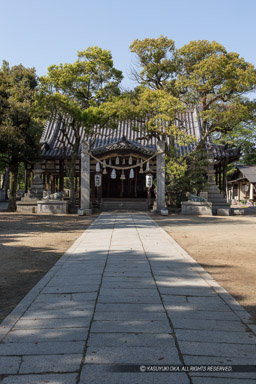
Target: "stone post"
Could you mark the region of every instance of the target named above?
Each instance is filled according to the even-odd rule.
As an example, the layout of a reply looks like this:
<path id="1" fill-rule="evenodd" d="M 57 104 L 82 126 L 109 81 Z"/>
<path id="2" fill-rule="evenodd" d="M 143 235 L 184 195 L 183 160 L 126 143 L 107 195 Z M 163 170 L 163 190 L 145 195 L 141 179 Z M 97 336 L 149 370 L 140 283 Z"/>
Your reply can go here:
<path id="1" fill-rule="evenodd" d="M 249 196 L 250 200 L 254 200 L 254 186 L 251 182 L 250 184 L 250 192 L 249 190 L 250 198 Z"/>
<path id="2" fill-rule="evenodd" d="M 33 176 L 31 184 L 30 193 L 34 198 L 41 199 L 43 196 L 43 191 L 44 187 L 42 179 L 42 173 L 43 173 L 41 164 L 40 162 L 36 162 L 35 164 L 34 162 L 32 173 L 33 171 Z"/>
<path id="3" fill-rule="evenodd" d="M 163 153 L 158 154 L 157 157 L 157 207 L 156 207 L 158 212 L 159 211 L 164 208 L 165 208 L 165 142 L 163 141 L 158 141 L 157 144 L 157 151 Z"/>
<path id="4" fill-rule="evenodd" d="M 80 201 L 81 208 L 85 210 L 85 213 L 91 213 L 90 204 L 90 157 L 88 153 L 89 149 L 89 147 L 87 143 L 83 142 L 82 144 L 81 153 L 81 203 Z"/>

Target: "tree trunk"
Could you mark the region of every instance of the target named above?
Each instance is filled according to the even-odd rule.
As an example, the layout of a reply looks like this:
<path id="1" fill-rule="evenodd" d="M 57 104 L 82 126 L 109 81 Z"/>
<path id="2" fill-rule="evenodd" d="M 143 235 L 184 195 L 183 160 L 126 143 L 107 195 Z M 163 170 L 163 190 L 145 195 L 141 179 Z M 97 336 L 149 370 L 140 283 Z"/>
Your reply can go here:
<path id="1" fill-rule="evenodd" d="M 2 187 L 4 190 L 5 196 L 5 200 L 8 200 L 8 196 L 9 180 L 9 167 L 6 167 L 5 170 L 4 178 Z"/>
<path id="2" fill-rule="evenodd" d="M 9 168 L 9 173 L 10 177 L 9 186 L 10 191 L 9 196 L 8 211 L 13 212 L 17 211 L 16 210 L 16 196 L 17 186 L 18 168 L 18 163 L 14 163 L 16 164 L 11 164 Z"/>
<path id="3" fill-rule="evenodd" d="M 75 177 L 76 161 L 78 157 L 77 153 L 73 153 L 71 159 L 71 160 L 68 165 L 69 172 L 70 192 L 70 213 L 75 213 L 76 211 L 76 202 L 77 192 L 75 189 Z"/>

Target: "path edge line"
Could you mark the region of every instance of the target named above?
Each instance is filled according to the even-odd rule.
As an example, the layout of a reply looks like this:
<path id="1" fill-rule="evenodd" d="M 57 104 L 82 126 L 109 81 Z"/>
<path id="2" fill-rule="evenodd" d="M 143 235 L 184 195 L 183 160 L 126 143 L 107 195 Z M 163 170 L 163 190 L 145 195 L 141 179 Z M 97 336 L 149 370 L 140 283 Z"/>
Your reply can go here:
<path id="1" fill-rule="evenodd" d="M 207 283 L 222 299 L 231 309 L 240 320 L 249 328 L 252 333 L 256 335 L 256 326 L 251 319 L 251 316 L 239 302 L 224 288 L 187 252 L 178 244 L 176 240 L 155 221 L 150 215 L 146 214 L 154 223 L 157 228 L 168 238 L 170 242 L 185 259 L 192 265 L 196 266 L 198 272 L 201 276 Z"/>
<path id="2" fill-rule="evenodd" d="M 5 318 L 0 325 L 0 343 L 26 311 L 35 299 L 40 293 L 52 278 L 59 270 L 68 258 L 69 258 L 79 245 L 89 229 L 95 225 L 99 219 L 100 214 L 83 232 L 79 237 L 66 251 L 42 278 L 31 289 L 15 307 Z"/>

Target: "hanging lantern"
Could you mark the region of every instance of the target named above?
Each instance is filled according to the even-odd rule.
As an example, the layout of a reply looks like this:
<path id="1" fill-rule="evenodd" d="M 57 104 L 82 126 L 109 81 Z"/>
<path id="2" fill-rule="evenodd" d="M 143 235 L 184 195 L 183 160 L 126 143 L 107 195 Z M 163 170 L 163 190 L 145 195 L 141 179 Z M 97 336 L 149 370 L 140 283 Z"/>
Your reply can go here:
<path id="1" fill-rule="evenodd" d="M 105 168 L 104 167 L 103 174 L 107 174 L 107 169 Z"/>
<path id="2" fill-rule="evenodd" d="M 125 162 L 125 158 L 123 158 L 122 165 L 123 165 L 127 164 Z"/>
<path id="3" fill-rule="evenodd" d="M 151 174 L 147 174 L 146 177 L 146 188 L 151 188 L 153 184 L 153 176 Z"/>
<path id="4" fill-rule="evenodd" d="M 97 173 L 99 174 L 95 174 L 95 187 L 100 187 L 101 185 L 102 178 L 101 174 Z"/>
<path id="5" fill-rule="evenodd" d="M 134 171 L 132 167 L 130 170 L 129 178 L 131 179 L 134 178 Z"/>
<path id="6" fill-rule="evenodd" d="M 119 157 L 117 155 L 115 162 L 116 165 L 119 165 Z"/>
<path id="7" fill-rule="evenodd" d="M 100 172 L 100 164 L 98 161 L 96 164 L 96 172 Z"/>
<path id="8" fill-rule="evenodd" d="M 122 173 L 120 178 L 121 180 L 125 180 L 126 178 L 124 172 L 124 170 L 122 170 Z"/>
<path id="9" fill-rule="evenodd" d="M 104 158 L 103 163 L 103 168 L 106 168 L 106 160 Z"/>
<path id="10" fill-rule="evenodd" d="M 109 165 L 112 165 L 112 162 L 110 157 L 109 161 Z"/>
<path id="11" fill-rule="evenodd" d="M 140 172 L 140 174 L 144 173 L 143 169 L 143 165 L 141 163 L 140 168 L 139 174 Z"/>
<path id="12" fill-rule="evenodd" d="M 129 165 L 132 165 L 133 161 L 132 157 L 130 155 L 128 162 Z"/>
<path id="13" fill-rule="evenodd" d="M 149 160 L 148 162 L 147 160 L 146 167 L 146 172 L 149 172 L 150 170 Z"/>
<path id="14" fill-rule="evenodd" d="M 139 159 L 137 159 L 136 163 L 138 166 L 140 162 Z"/>
<path id="15" fill-rule="evenodd" d="M 111 177 L 112 179 L 116 179 L 116 171 L 114 168 L 111 173 Z"/>

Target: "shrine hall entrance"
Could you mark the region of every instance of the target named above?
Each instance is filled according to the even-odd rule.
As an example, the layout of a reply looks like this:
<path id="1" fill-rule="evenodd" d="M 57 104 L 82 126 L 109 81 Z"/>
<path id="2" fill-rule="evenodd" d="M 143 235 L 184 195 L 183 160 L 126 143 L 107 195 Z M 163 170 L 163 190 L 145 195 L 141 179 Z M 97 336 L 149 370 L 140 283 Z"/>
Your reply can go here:
<path id="1" fill-rule="evenodd" d="M 125 210 L 147 210 L 151 208 L 155 200 L 154 186 L 153 182 L 156 172 L 156 167 L 155 154 L 146 149 L 138 147 L 128 143 L 126 140 L 117 144 L 125 146 L 122 150 L 118 148 L 113 151 L 109 151 L 99 154 L 95 153 L 91 161 L 91 172 L 90 176 L 91 190 L 91 198 L 93 206 L 98 208 L 103 211 L 120 209 Z M 133 148 L 125 148 L 130 146 Z M 140 153 L 144 151 L 148 153 Z"/>
<path id="2" fill-rule="evenodd" d="M 120 170 L 116 170 L 116 179 L 111 178 L 111 174 L 112 170 L 107 168 L 107 174 L 102 174 L 102 198 L 135 198 L 142 198 L 147 199 L 147 191 L 145 181 L 146 177 L 146 173 L 139 173 L 139 168 L 134 168 L 134 177 L 130 178 L 130 170 L 124 170 L 123 172 Z"/>

